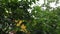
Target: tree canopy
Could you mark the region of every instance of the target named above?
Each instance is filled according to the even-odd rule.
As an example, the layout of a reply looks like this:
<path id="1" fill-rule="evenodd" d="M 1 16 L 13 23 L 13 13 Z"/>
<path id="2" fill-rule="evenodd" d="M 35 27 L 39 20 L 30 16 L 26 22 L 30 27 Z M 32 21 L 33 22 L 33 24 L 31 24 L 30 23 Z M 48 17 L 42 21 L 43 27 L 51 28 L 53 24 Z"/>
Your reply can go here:
<path id="1" fill-rule="evenodd" d="M 5 32 L 5 33 L 9 33 L 10 31 L 16 31 L 17 32 L 17 31 L 22 31 L 25 32 L 25 33 L 22 34 L 28 33 L 27 34 L 38 34 L 39 33 L 39 34 L 60 34 L 60 8 L 58 7 L 56 9 L 54 7 L 53 10 L 50 10 L 52 7 L 49 6 L 49 3 L 55 1 L 55 0 L 52 0 L 50 1 L 50 0 L 48 2 L 47 4 L 44 3 L 42 6 L 46 6 L 47 7 L 46 10 L 41 9 L 41 6 L 34 6 L 34 7 L 31 7 L 32 4 L 37 2 L 35 2 L 40 0 L 0 0 L 0 31 L 2 30 L 3 32 L 0 32 L 1 33 Z M 31 13 L 28 11 L 29 8 L 31 10 Z M 56 1 L 56 3 L 59 1 Z M 32 9 L 32 10 L 31 10 Z"/>

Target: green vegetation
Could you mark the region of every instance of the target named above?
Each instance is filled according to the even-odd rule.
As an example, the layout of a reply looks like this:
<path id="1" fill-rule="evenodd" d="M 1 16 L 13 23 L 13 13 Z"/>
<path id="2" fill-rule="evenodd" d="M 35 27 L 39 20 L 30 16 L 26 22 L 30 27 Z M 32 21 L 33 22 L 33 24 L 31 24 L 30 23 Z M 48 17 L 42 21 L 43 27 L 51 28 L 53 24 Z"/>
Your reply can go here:
<path id="1" fill-rule="evenodd" d="M 45 4 L 43 6 L 45 5 L 47 8 L 46 10 L 41 9 L 41 6 L 34 6 L 34 7 L 31 7 L 32 3 L 36 3 L 36 1 L 38 1 L 38 0 L 31 0 L 29 1 L 29 0 L 21 0 L 21 1 L 18 1 L 18 0 L 0 0 L 0 34 L 5 34 L 5 33 L 8 33 L 12 31 L 18 32 L 17 31 L 19 32 L 19 31 L 23 31 L 24 33 L 22 33 L 22 34 L 25 34 L 26 33 L 26 34 L 38 34 L 39 33 L 39 34 L 60 34 L 60 8 L 58 7 L 57 8 L 50 11 L 49 9 L 51 9 L 51 7 L 50 6 L 48 6 L 50 2 L 48 1 L 49 3 Z M 28 9 L 32 9 L 30 14 L 29 12 Z M 56 3 L 57 3 L 57 0 Z M 5 32 L 5 33 L 2 32 Z M 21 32 L 20 33 L 21 34 Z M 51 1 L 52 2 L 52 1 Z M 32 8 L 33 8 L 33 9 Z M 14 33 L 14 32 L 13 33 Z"/>

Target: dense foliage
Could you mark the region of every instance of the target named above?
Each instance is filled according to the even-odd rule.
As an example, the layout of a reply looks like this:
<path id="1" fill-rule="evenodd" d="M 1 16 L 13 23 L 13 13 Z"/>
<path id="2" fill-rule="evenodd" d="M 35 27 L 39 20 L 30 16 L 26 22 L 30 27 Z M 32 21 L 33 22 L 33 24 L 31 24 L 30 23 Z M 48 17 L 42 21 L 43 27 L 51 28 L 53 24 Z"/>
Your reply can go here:
<path id="1" fill-rule="evenodd" d="M 22 31 L 25 32 L 25 33 L 22 34 L 28 33 L 27 34 L 38 34 L 39 33 L 39 34 L 60 34 L 60 8 L 59 7 L 57 9 L 54 9 L 52 10 L 51 11 L 49 10 L 51 7 L 48 6 L 48 5 L 45 4 L 47 8 L 46 10 L 43 10 L 43 9 L 42 10 L 40 6 L 34 6 L 34 7 L 31 7 L 32 3 L 35 3 L 37 0 L 31 0 L 29 1 L 29 0 L 21 0 L 19 1 L 19 0 L 0 0 L 0 32 L 2 34 L 2 33 L 5 34 L 5 33 L 9 33 L 9 32 L 14 31 L 17 32 L 17 34 L 19 33 L 19 31 Z M 32 9 L 31 11 L 31 13 L 28 11 L 28 9 Z M 5 32 L 5 33 L 2 32 Z M 21 34 L 21 32 L 20 33 Z M 33 8 L 33 9 L 32 9 Z M 14 32 L 13 32 L 14 33 Z"/>
<path id="2" fill-rule="evenodd" d="M 44 34 L 60 34 L 59 31 L 60 31 L 60 27 L 59 22 L 60 24 L 60 17 L 59 19 L 60 16 L 58 15 L 59 11 L 59 9 L 53 10 L 51 11 L 47 10 L 43 11 L 45 10 L 40 10 L 41 8 L 37 6 L 33 8 L 35 9 L 33 11 L 32 9 L 32 14 L 34 17 L 35 19 L 31 22 L 33 23 L 29 23 L 29 27 L 27 24 L 28 28 L 28 30 L 34 33 L 30 33 L 32 34 L 39 34 L 37 33 Z M 58 11 L 57 12 L 57 10 L 58 10 Z M 36 12 L 35 13 L 35 11 L 36 11 Z"/>

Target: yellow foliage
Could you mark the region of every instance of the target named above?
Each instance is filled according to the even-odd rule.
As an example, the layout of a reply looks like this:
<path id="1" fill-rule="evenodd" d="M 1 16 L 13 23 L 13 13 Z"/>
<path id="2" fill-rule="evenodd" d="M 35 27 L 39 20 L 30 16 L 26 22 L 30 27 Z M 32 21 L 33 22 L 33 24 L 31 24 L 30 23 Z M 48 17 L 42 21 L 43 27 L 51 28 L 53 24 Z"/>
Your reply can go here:
<path id="1" fill-rule="evenodd" d="M 21 31 L 26 32 L 27 32 L 26 27 L 23 23 L 21 26 Z"/>
<path id="2" fill-rule="evenodd" d="M 22 25 L 20 24 L 24 22 L 24 20 L 15 20 L 16 24 L 17 22 L 16 26 L 19 26 L 21 29 L 21 31 L 26 32 L 27 32 L 26 27 L 23 23 Z M 21 25 L 21 26 L 20 27 L 20 25 Z"/>
<path id="3" fill-rule="evenodd" d="M 16 26 L 20 26 L 20 25 L 23 21 L 24 20 L 19 20 L 19 21 L 16 25 Z M 16 22 L 17 22 L 17 21 L 16 20 Z"/>
<path id="4" fill-rule="evenodd" d="M 22 29 L 26 29 L 26 27 L 23 23 L 21 26 Z"/>

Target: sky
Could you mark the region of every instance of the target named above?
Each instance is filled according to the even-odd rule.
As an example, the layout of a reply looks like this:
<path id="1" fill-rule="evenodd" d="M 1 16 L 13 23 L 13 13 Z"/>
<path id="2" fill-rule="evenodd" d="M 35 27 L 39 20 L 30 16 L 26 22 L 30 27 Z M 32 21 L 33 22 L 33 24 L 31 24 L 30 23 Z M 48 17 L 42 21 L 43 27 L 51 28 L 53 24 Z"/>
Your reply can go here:
<path id="1" fill-rule="evenodd" d="M 35 2 L 37 3 L 35 5 L 34 2 L 31 6 L 31 7 L 36 6 L 40 6 L 44 4 L 44 1 L 44 0 L 40 0 Z M 51 2 L 49 5 L 50 7 L 55 8 L 59 6 L 60 6 L 60 0 L 59 0 L 57 5 L 56 2 Z M 43 7 L 41 8 L 45 10 L 46 8 L 47 7 Z M 31 14 L 31 9 L 29 9 L 28 10 Z M 53 1 L 57 1 L 58 0 L 51 0 Z M 45 0 L 45 1 L 47 4 L 47 0 Z M 20 1 L 22 0 L 18 0 Z M 52 1 L 50 0 L 48 0 L 50 1 Z"/>
<path id="2" fill-rule="evenodd" d="M 38 5 L 41 6 L 43 3 L 44 5 L 44 0 L 40 0 L 36 2 L 36 4 L 33 3 L 33 5 L 31 7 Z M 59 2 L 57 5 L 55 4 L 56 2 L 54 2 L 50 3 L 50 7 L 56 8 L 56 7 L 60 6 L 60 1 L 60 0 L 57 2 Z M 51 1 L 56 1 L 58 0 L 48 0 Z M 47 2 L 47 0 L 45 0 L 46 4 Z M 20 1 L 22 0 L 18 0 Z"/>
<path id="3" fill-rule="evenodd" d="M 56 8 L 56 7 L 60 6 L 60 1 L 60 0 L 58 1 L 59 3 L 57 5 L 56 2 L 54 2 L 50 3 L 50 7 Z M 44 5 L 44 0 L 40 0 L 36 3 L 39 3 L 37 4 L 41 6 L 43 3 Z M 46 3 L 48 2 L 46 1 L 45 1 Z"/>
<path id="4" fill-rule="evenodd" d="M 57 5 L 56 2 L 52 2 L 48 5 L 51 5 L 49 6 L 55 8 L 59 6 L 60 6 L 60 1 L 60 0 L 58 1 L 59 3 Z M 42 6 L 40 5 L 44 4 L 44 0 L 40 0 L 35 3 L 37 4 L 32 3 L 34 4 L 30 7 L 37 6 L 35 5 Z M 46 1 L 45 1 L 46 3 L 48 2 Z"/>

